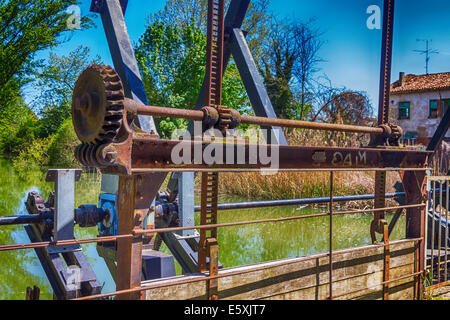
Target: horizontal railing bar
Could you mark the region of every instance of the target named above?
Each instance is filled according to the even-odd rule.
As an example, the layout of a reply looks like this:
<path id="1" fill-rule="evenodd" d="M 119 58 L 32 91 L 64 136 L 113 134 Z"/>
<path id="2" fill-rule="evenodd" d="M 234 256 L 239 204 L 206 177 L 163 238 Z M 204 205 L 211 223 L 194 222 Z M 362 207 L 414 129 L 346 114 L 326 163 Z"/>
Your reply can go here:
<path id="1" fill-rule="evenodd" d="M 33 249 L 51 247 L 55 247 L 71 245 L 79 244 L 100 243 L 113 242 L 119 239 L 132 238 L 135 236 L 129 234 L 127 235 L 123 235 L 102 237 L 86 239 L 79 239 L 65 240 L 54 242 L 50 241 L 42 242 L 37 242 L 25 244 L 3 245 L 0 246 L 0 252 L 5 251 L 19 250 L 28 249 Z"/>
<path id="2" fill-rule="evenodd" d="M 331 199 L 328 197 L 319 197 L 317 198 L 291 199 L 283 200 L 258 201 L 252 202 L 233 203 L 221 204 L 218 205 L 218 210 L 231 210 L 251 208 L 259 208 L 281 206 L 285 206 L 309 204 L 315 204 L 328 203 Z M 17 215 L 15 216 L 0 216 L 0 226 L 26 224 L 32 224 L 41 223 L 44 218 L 50 218 L 50 216 L 46 217 L 41 215 Z M 361 201 L 374 199 L 374 194 L 367 194 L 365 195 L 339 196 L 333 198 L 335 202 Z M 397 193 L 387 193 L 385 198 L 398 198 L 406 196 L 404 192 Z M 194 206 L 194 212 L 200 212 L 200 206 Z"/>
<path id="3" fill-rule="evenodd" d="M 298 205 L 315 204 L 330 203 L 330 197 L 319 197 L 315 198 L 292 199 L 282 200 L 276 200 L 260 201 L 248 202 L 234 203 L 218 204 L 218 210 L 231 210 L 253 208 L 261 208 L 268 207 L 285 206 Z M 373 194 L 367 194 L 363 195 L 341 196 L 332 197 L 334 202 L 340 202 L 359 201 L 370 200 L 374 199 L 375 195 Z M 387 193 L 385 198 L 399 198 L 405 196 L 405 192 L 401 192 L 397 193 Z M 194 211 L 199 212 L 202 206 L 194 206 Z"/>
<path id="4" fill-rule="evenodd" d="M 293 264 L 305 260 L 315 259 L 328 256 L 330 253 L 324 253 L 315 255 L 289 259 L 288 261 L 276 261 L 265 266 L 230 272 L 219 274 L 215 276 L 209 276 L 201 274 L 196 278 L 176 281 L 167 283 L 152 285 L 130 289 L 117 291 L 109 293 L 95 295 L 73 299 L 74 300 L 90 300 L 103 298 L 128 293 L 139 292 L 178 285 L 224 278 L 268 269 Z M 373 244 L 366 246 L 341 250 L 333 252 L 334 255 L 338 255 L 351 252 L 354 252 L 367 249 L 367 247 L 383 247 L 388 244 L 381 243 L 379 244 Z M 416 238 L 412 239 L 406 239 L 395 241 L 395 244 L 423 241 L 423 238 Z"/>
<path id="5" fill-rule="evenodd" d="M 450 285 L 450 281 L 447 281 L 443 282 L 433 285 L 426 287 L 425 290 L 427 292 L 440 288 L 446 286 Z"/>
<path id="6" fill-rule="evenodd" d="M 210 172 L 233 173 L 258 172 L 264 171 L 265 172 L 271 172 L 271 170 L 264 168 L 243 169 L 241 168 L 225 168 L 221 169 L 213 168 L 198 168 L 194 167 L 186 168 L 177 168 L 167 166 L 169 167 L 161 168 L 156 167 L 154 168 L 137 168 L 131 169 L 131 174 L 159 173 L 184 172 Z M 342 172 L 348 172 L 352 171 L 365 172 L 363 171 L 372 172 L 385 171 L 389 172 L 396 171 L 427 171 L 431 169 L 426 167 L 427 168 L 331 168 L 309 169 L 282 169 L 272 170 L 275 174 L 279 172 L 327 172 L 331 171 Z"/>
<path id="7" fill-rule="evenodd" d="M 249 224 L 253 224 L 275 222 L 280 222 L 325 216 L 329 216 L 329 213 L 320 213 L 322 214 L 303 215 L 303 216 L 257 220 L 241 222 L 219 224 L 215 225 L 203 225 L 187 227 L 161 228 L 159 229 L 143 230 L 134 231 L 133 234 L 92 238 L 90 239 L 80 239 L 66 240 L 54 242 L 49 241 L 24 244 L 4 245 L 0 245 L 0 252 L 5 251 L 42 248 L 47 247 L 55 247 L 76 244 L 103 243 L 116 241 L 117 239 L 132 238 L 138 235 L 153 233 L 162 233 L 186 230 L 205 229 L 236 226 Z M 425 207 L 427 204 L 417 204 L 415 205 L 411 205 L 392 207 L 362 210 L 335 212 L 332 215 L 354 214 L 396 210 L 401 208 L 406 209 L 410 208 Z"/>
<path id="8" fill-rule="evenodd" d="M 282 218 L 278 218 L 258 220 L 238 222 L 227 223 L 193 226 L 181 227 L 165 228 L 146 230 L 140 230 L 134 231 L 134 234 L 139 235 L 139 234 L 160 233 L 179 231 L 199 229 L 198 230 L 204 229 L 208 229 L 246 225 L 264 223 L 284 222 L 287 221 L 304 219 L 309 218 L 325 216 L 329 216 L 330 214 L 328 211 L 327 213 L 323 213 L 290 217 Z M 412 208 L 425 207 L 427 204 L 417 204 L 413 205 L 409 205 L 392 207 L 362 210 L 346 211 L 334 212 L 333 215 L 355 214 L 376 212 L 383 211 L 388 211 L 400 209 L 407 209 Z"/>
<path id="9" fill-rule="evenodd" d="M 439 180 L 446 181 L 450 181 L 450 176 L 427 176 L 427 179 L 430 181 L 441 181 Z"/>

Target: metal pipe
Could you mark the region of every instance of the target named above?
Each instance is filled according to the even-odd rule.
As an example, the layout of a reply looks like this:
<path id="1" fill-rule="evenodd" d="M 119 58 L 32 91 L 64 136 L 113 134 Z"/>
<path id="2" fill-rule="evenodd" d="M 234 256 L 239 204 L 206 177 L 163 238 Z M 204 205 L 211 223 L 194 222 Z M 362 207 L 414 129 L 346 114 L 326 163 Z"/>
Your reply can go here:
<path id="1" fill-rule="evenodd" d="M 74 222 L 81 227 L 89 227 L 94 226 L 98 223 L 102 221 L 109 213 L 106 212 L 98 208 L 94 205 L 84 205 L 74 210 Z M 31 224 L 38 224 L 43 222 L 46 220 L 54 220 L 54 213 L 52 210 L 48 210 L 40 213 L 41 214 L 18 215 L 14 216 L 0 216 L 0 226 L 12 225 Z"/>
<path id="2" fill-rule="evenodd" d="M 0 245 L 0 251 L 6 251 L 26 249 L 31 249 L 47 247 L 52 247 L 76 244 L 99 243 L 112 242 L 119 239 L 132 238 L 142 234 L 161 233 L 186 230 L 219 228 L 220 227 L 227 227 L 251 224 L 267 223 L 272 222 L 279 222 L 324 216 L 328 216 L 330 213 L 318 213 L 320 214 L 315 214 L 275 219 L 269 219 L 248 221 L 231 223 L 227 223 L 211 225 L 205 225 L 186 227 L 163 228 L 157 229 L 152 229 L 133 231 L 133 234 L 127 234 L 115 236 L 110 236 L 87 239 L 77 239 L 52 242 L 49 241 L 24 244 L 4 245 Z M 389 211 L 401 208 L 405 209 L 412 208 L 425 207 L 427 204 L 415 204 L 413 205 L 409 205 L 385 208 L 336 212 L 332 214 L 334 215 L 354 214 L 376 212 L 382 210 Z"/>
<path id="3" fill-rule="evenodd" d="M 236 203 L 218 204 L 218 210 L 222 211 L 227 210 L 247 209 L 252 208 L 257 208 L 274 207 L 285 206 L 302 205 L 330 203 L 330 197 L 320 197 L 316 198 L 293 199 L 283 200 L 274 200 L 264 201 L 246 202 Z M 340 202 L 359 201 L 370 200 L 374 199 L 374 194 L 367 194 L 365 195 L 339 196 L 332 197 L 334 202 Z M 401 192 L 397 193 L 387 193 L 385 198 L 399 198 L 405 196 L 405 192 Z M 201 208 L 200 206 L 195 206 L 194 209 L 195 212 L 199 212 Z"/>
<path id="4" fill-rule="evenodd" d="M 43 217 L 42 215 L 38 214 L 34 214 L 32 215 L 8 216 L 1 216 L 0 219 L 0 226 L 14 225 L 29 224 L 36 224 L 41 223 L 44 219 L 51 218 L 49 217 Z"/>
<path id="5" fill-rule="evenodd" d="M 265 223 L 285 222 L 288 221 L 327 216 L 329 216 L 329 211 L 324 213 L 314 214 L 297 216 L 282 218 L 277 218 L 257 220 L 237 222 L 217 224 L 203 225 L 184 227 L 163 228 L 157 229 L 139 230 L 132 232 L 135 236 L 143 234 L 151 234 L 156 232 L 161 233 L 178 231 L 187 230 L 192 230 L 196 229 L 200 230 L 205 229 L 210 229 L 222 227 L 228 227 L 245 225 Z M 406 209 L 417 208 L 421 208 L 427 205 L 422 203 L 421 204 L 417 204 L 383 208 L 376 209 L 358 210 L 342 211 L 333 213 L 333 215 L 359 214 L 364 213 L 378 212 L 383 210 L 386 211 L 396 210 L 401 208 Z M 0 249 L 2 248 L 0 245 Z"/>
<path id="6" fill-rule="evenodd" d="M 349 125 L 337 124 L 323 123 L 304 121 L 286 119 L 270 118 L 241 115 L 241 124 L 250 124 L 264 126 L 275 126 L 291 128 L 296 128 L 317 130 L 339 131 L 344 132 L 365 133 L 376 134 L 383 134 L 384 132 L 383 128 L 378 128 L 362 126 Z"/>
<path id="7" fill-rule="evenodd" d="M 352 125 L 334 124 L 285 119 L 271 118 L 253 116 L 241 115 L 240 122 L 242 124 L 256 125 L 266 127 L 280 127 L 319 130 L 337 131 L 346 132 L 378 134 L 384 134 L 384 129 L 377 127 L 358 126 Z M 139 115 L 144 115 L 158 117 L 180 118 L 197 121 L 203 121 L 204 117 L 203 111 L 172 108 L 140 105 L 133 105 L 131 102 L 127 105 L 130 105 L 129 109 L 131 109 Z"/>
<path id="8" fill-rule="evenodd" d="M 156 117 L 171 118 L 181 118 L 189 120 L 198 121 L 202 121 L 204 116 L 203 111 L 172 108 L 150 106 L 136 105 L 135 110 L 139 115 L 152 116 Z"/>

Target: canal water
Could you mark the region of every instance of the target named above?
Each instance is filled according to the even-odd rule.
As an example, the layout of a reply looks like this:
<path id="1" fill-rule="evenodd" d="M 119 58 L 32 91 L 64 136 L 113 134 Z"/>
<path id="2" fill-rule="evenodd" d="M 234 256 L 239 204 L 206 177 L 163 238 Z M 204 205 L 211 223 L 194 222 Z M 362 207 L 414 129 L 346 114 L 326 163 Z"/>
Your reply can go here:
<path id="1" fill-rule="evenodd" d="M 328 248 L 329 217 L 318 217 L 285 222 L 237 226 L 220 229 L 218 233 L 220 260 L 224 267 L 231 267 L 326 252 Z M 33 248 L 25 250 L 0 252 L 0 299 L 25 299 L 26 287 L 38 286 L 41 290 L 41 299 L 52 299 L 52 290 Z M 6 161 L 0 159 L 0 215 L 6 216 L 27 214 L 24 203 L 29 192 L 38 191 L 46 200 L 53 187 L 52 183 L 45 183 L 45 172 L 38 168 L 24 168 L 18 171 L 13 169 Z M 333 245 L 335 250 L 370 244 L 369 226 L 373 215 L 366 214 L 337 216 L 333 219 L 334 233 Z M 295 216 L 325 212 L 327 208 L 318 208 L 291 206 L 289 207 L 250 209 L 219 212 L 219 223 L 223 223 Z M 100 175 L 86 173 L 76 185 L 75 206 L 83 204 L 97 204 L 100 190 Z M 115 291 L 115 285 L 104 261 L 97 253 L 96 244 L 82 245 L 84 253 L 103 287 L 103 293 Z M 23 226 L 0 226 L 0 245 L 28 243 L 29 239 Z M 75 232 L 76 238 L 92 238 L 97 236 L 96 228 L 76 228 Z M 405 220 L 402 216 L 390 239 L 402 239 L 405 234 Z M 220 202 L 238 202 L 245 199 L 231 198 L 222 198 Z M 180 267 L 176 265 L 177 273 L 181 272 Z M 168 252 L 164 245 L 162 250 Z M 388 216 L 388 221 L 393 217 Z"/>

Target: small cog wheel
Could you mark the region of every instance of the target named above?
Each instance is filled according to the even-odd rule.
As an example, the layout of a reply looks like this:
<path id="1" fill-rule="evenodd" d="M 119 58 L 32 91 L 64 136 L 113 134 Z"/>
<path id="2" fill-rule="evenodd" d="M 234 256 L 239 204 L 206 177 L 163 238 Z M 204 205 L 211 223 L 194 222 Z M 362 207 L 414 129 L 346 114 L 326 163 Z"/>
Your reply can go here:
<path id="1" fill-rule="evenodd" d="M 88 145 L 101 144 L 107 144 L 115 141 L 118 137 L 124 118 L 124 109 L 125 97 L 123 85 L 119 76 L 114 69 L 108 66 L 93 64 L 83 71 L 76 83 L 72 100 L 72 114 L 73 124 L 77 135 L 81 142 Z"/>

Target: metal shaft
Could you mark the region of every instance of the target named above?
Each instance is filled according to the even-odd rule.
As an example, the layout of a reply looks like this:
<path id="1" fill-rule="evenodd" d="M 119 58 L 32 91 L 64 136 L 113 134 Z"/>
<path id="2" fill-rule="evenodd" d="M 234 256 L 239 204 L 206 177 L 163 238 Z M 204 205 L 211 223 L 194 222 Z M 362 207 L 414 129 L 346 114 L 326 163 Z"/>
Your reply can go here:
<path id="1" fill-rule="evenodd" d="M 276 127 L 297 128 L 301 129 L 322 130 L 359 133 L 376 134 L 380 134 L 384 133 L 383 128 L 362 126 L 338 124 L 322 123 L 296 120 L 272 118 L 258 117 L 254 116 L 242 115 L 240 121 L 241 124 L 257 125 L 266 127 L 271 126 Z M 202 121 L 204 118 L 204 113 L 198 110 L 178 109 L 163 107 L 138 105 L 134 107 L 138 115 L 147 115 L 157 117 L 179 118 L 196 121 Z"/>

